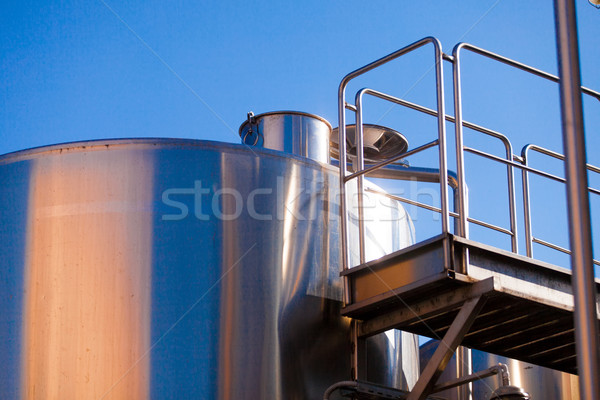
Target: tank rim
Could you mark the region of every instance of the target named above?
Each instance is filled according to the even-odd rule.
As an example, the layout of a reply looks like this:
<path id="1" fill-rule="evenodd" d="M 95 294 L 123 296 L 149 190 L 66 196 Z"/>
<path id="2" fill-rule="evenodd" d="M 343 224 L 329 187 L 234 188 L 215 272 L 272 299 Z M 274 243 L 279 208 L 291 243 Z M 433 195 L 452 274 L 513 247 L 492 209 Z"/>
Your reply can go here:
<path id="1" fill-rule="evenodd" d="M 255 115 L 253 119 L 258 120 L 265 117 L 273 115 L 292 115 L 309 117 L 317 119 L 326 124 L 331 132 L 333 128 L 329 121 L 322 117 L 318 115 L 300 111 L 292 111 L 283 110 L 279 111 L 275 111 L 267 112 Z M 244 128 L 249 124 L 249 120 L 245 120 L 240 126 L 238 130 L 238 134 L 242 137 Z"/>
<path id="2" fill-rule="evenodd" d="M 311 159 L 275 150 L 255 147 L 239 143 L 224 142 L 212 140 L 206 140 L 182 138 L 143 137 L 145 138 L 116 138 L 85 140 L 68 142 L 39 146 L 7 153 L 0 155 L 0 165 L 16 162 L 54 153 L 65 153 L 83 151 L 87 151 L 110 150 L 118 147 L 130 145 L 165 146 L 177 146 L 193 148 L 196 147 L 208 148 L 216 150 L 246 151 L 259 157 L 265 155 L 289 159 L 307 164 L 316 165 L 322 168 L 333 169 L 337 170 L 337 167 Z"/>

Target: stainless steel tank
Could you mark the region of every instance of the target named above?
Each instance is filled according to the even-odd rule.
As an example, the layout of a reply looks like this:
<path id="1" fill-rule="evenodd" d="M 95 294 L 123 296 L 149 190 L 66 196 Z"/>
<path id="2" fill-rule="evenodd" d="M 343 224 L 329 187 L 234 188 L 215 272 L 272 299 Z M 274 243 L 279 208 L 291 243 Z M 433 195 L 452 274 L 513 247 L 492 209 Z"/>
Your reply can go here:
<path id="1" fill-rule="evenodd" d="M 350 377 L 348 320 L 340 317 L 339 238 L 337 202 L 338 173 L 332 166 L 272 150 L 204 141 L 142 139 L 101 141 L 58 145 L 0 156 L 0 308 L 0 399 L 144 399 L 151 398 L 240 399 L 319 399 L 330 384 Z M 388 333 L 373 338 L 369 346 L 370 380 L 401 387 L 415 371 L 402 371 L 402 336 Z"/>
<path id="2" fill-rule="evenodd" d="M 316 115 L 298 111 L 277 111 L 255 115 L 249 111 L 247 120 L 239 127 L 239 134 L 245 144 L 284 152 L 313 159 L 328 164 L 330 156 L 339 160 L 336 138 L 338 134 L 325 119 Z M 401 203 L 383 195 L 385 191 L 372 182 L 365 180 L 365 189 L 375 189 L 381 193 L 363 192 L 365 253 L 366 261 L 374 260 L 415 243 L 414 225 Z M 409 333 L 392 330 L 385 333 L 390 345 L 386 358 L 395 360 L 398 371 L 385 370 L 387 365 L 380 366 L 381 357 L 368 357 L 367 369 L 385 375 L 390 386 L 405 389 L 411 389 L 419 377 L 418 336 Z M 366 138 L 365 151 L 372 156 L 369 161 L 383 160 L 407 149 L 408 143 L 401 134 L 388 128 L 374 125 L 366 125 L 364 131 Z M 360 265 L 359 247 L 358 200 L 356 181 L 347 184 L 347 210 L 349 214 L 348 237 L 350 266 Z M 372 343 L 367 353 L 378 353 L 376 346 Z M 354 126 L 349 126 L 348 131 L 349 138 L 354 136 Z"/>
<path id="3" fill-rule="evenodd" d="M 556 400 L 579 400 L 578 376 L 554 370 L 476 350 L 472 350 L 471 356 L 472 360 L 472 372 L 482 371 L 494 365 L 501 363 L 507 365 L 510 376 L 511 385 L 523 388 L 529 394 L 531 399 Z M 477 400 L 487 400 L 495 389 L 499 387 L 499 380 L 497 376 L 493 376 L 475 381 L 472 386 L 472 399 Z M 448 381 L 457 377 L 457 372 L 461 367 L 457 363 L 455 355 L 438 381 L 440 383 Z M 436 349 L 438 341 L 429 341 L 421 346 L 420 352 L 422 366 L 426 363 Z M 449 400 L 462 399 L 466 398 L 459 396 L 459 389 L 450 389 L 436 394 Z"/>
<path id="4" fill-rule="evenodd" d="M 248 112 L 248 119 L 239 127 L 239 133 L 243 143 L 252 146 L 280 151 L 305 157 L 324 163 L 329 163 L 330 154 L 329 143 L 332 128 L 328 121 L 316 115 L 297 111 L 275 111 L 261 114 L 255 116 L 252 112 Z"/>

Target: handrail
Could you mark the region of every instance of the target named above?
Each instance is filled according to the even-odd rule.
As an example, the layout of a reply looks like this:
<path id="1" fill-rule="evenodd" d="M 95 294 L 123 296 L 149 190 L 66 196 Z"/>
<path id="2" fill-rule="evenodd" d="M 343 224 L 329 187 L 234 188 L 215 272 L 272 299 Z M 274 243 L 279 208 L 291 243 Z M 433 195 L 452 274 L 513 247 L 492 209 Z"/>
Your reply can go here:
<path id="1" fill-rule="evenodd" d="M 462 97 L 461 93 L 460 54 L 463 49 L 521 70 L 556 83 L 560 82 L 559 77 L 517 61 L 508 58 L 467 43 L 459 43 L 454 47 L 452 56 L 453 70 L 455 116 L 456 155 L 457 161 L 457 172 L 459 183 L 460 211 L 460 225 L 463 236 L 468 237 L 468 217 L 466 207 L 466 202 L 464 160 L 464 151 L 469 151 L 476 154 L 483 155 L 482 153 L 472 149 L 465 148 L 463 138 L 463 129 L 466 125 L 462 118 Z M 507 151 L 507 171 L 509 182 L 509 205 L 511 232 L 515 233 L 512 239 L 512 252 L 518 252 L 518 239 L 516 233 L 516 196 L 514 189 L 514 168 L 512 149 L 509 155 Z M 580 92 L 593 97 L 600 101 L 600 93 L 582 86 Z M 527 245 L 527 254 L 531 254 L 531 244 L 528 236 Z M 530 216 L 525 212 L 526 224 Z"/>
<path id="2" fill-rule="evenodd" d="M 513 154 L 512 145 L 507 137 L 500 133 L 473 123 L 467 121 L 463 121 L 463 126 L 500 140 L 504 146 L 506 155 L 506 160 L 481 151 L 463 146 L 463 150 L 499 161 L 508 161 L 506 166 L 510 167 Z M 368 94 L 432 116 L 438 116 L 435 111 L 426 107 L 368 88 L 363 88 L 357 94 L 357 104 L 361 103 L 363 94 Z M 511 245 L 513 252 L 517 252 L 516 211 L 516 200 L 512 202 L 510 217 L 512 222 L 510 230 L 466 216 L 466 222 L 473 223 L 488 228 L 492 229 L 511 236 Z M 437 144 L 437 140 L 426 144 L 411 151 L 380 163 L 361 171 L 356 172 L 346 177 L 347 181 L 357 176 L 367 174 L 378 168 L 391 163 L 401 158 L 405 158 L 413 154 L 431 147 Z M 516 199 L 514 185 L 514 175 L 509 168 L 507 173 L 509 198 L 510 199 Z M 455 123 L 455 118 L 449 115 L 445 115 L 445 120 L 451 122 Z M 451 217 L 460 218 L 460 212 L 456 213 L 449 212 Z M 399 200 L 412 205 L 407 199 Z M 430 211 L 442 212 L 431 208 Z M 457 199 L 457 205 L 461 200 Z M 460 228 L 455 231 L 460 231 Z"/>
<path id="3" fill-rule="evenodd" d="M 533 236 L 529 184 L 529 172 L 538 174 L 539 175 L 562 183 L 566 183 L 566 179 L 531 168 L 528 164 L 528 152 L 533 151 L 543 155 L 549 156 L 564 162 L 566 157 L 564 155 L 534 144 L 528 144 L 521 150 L 521 158 L 523 166 L 522 171 L 523 200 L 524 208 L 524 223 L 527 251 L 527 256 L 533 258 L 533 242 L 570 255 L 571 251 L 555 244 L 535 237 Z M 600 168 L 590 164 L 586 164 L 587 170 L 600 174 Z M 600 190 L 588 186 L 588 192 L 593 194 L 600 195 Z M 600 265 L 600 261 L 593 259 L 593 264 Z"/>
<path id="4" fill-rule="evenodd" d="M 415 179 L 421 182 L 440 183 L 440 169 L 416 167 L 404 167 L 400 169 L 394 169 L 392 174 L 388 175 L 383 174 L 386 170 L 380 170 L 379 174 L 375 171 L 374 177 L 382 177 L 395 180 L 410 180 Z M 365 192 L 375 193 L 391 199 L 396 200 L 431 211 L 436 212 L 441 214 L 442 210 L 437 207 L 428 205 L 428 204 L 398 196 L 382 191 L 371 188 L 366 188 Z M 458 202 L 456 190 L 458 186 L 458 182 L 455 173 L 448 171 L 448 179 L 447 183 L 453 190 L 453 203 L 456 208 Z M 458 213 L 449 211 L 449 215 L 453 217 L 455 222 L 455 230 L 457 229 L 456 224 Z"/>
<path id="5" fill-rule="evenodd" d="M 393 157 L 387 160 L 374 165 L 362 170 L 356 172 L 350 175 L 346 176 L 345 183 L 357 177 L 369 174 L 370 173 L 383 167 L 393 163 L 399 160 L 410 156 L 430 148 L 438 145 L 439 141 L 437 139 L 427 143 L 412 150 Z"/>
<path id="6" fill-rule="evenodd" d="M 338 136 L 340 164 L 340 201 L 341 227 L 342 269 L 347 271 L 349 262 L 348 257 L 348 242 L 347 235 L 348 219 L 346 201 L 346 192 L 345 188 L 347 171 L 345 162 L 347 154 L 346 141 L 346 124 L 345 111 L 347 107 L 345 99 L 345 90 L 350 81 L 362 75 L 371 70 L 430 43 L 434 46 L 434 53 L 436 64 L 436 84 L 438 127 L 438 137 L 440 173 L 440 183 L 442 202 L 442 232 L 448 232 L 449 219 L 448 206 L 446 149 L 445 134 L 445 118 L 443 72 L 443 54 L 440 41 L 435 38 L 427 37 L 411 44 L 352 72 L 346 75 L 339 84 L 338 92 L 339 138 Z M 356 107 L 357 121 L 357 130 L 356 134 L 358 162 L 357 168 L 358 172 L 364 169 L 362 118 L 359 103 Z M 359 212 L 362 212 L 363 178 L 364 173 L 356 176 L 358 184 Z M 350 301 L 348 279 L 344 278 L 344 300 L 347 305 Z M 364 262 L 364 241 L 361 245 L 361 263 Z M 359 217 L 359 229 L 362 237 L 364 230 L 360 224 L 363 219 Z M 449 255 L 444 256 L 449 260 Z"/>
<path id="7" fill-rule="evenodd" d="M 534 144 L 528 144 L 523 148 L 522 152 L 522 156 L 525 160 L 526 156 L 526 151 L 529 150 L 535 151 L 542 154 L 550 156 L 559 160 L 564 161 L 565 157 L 564 155 L 542 147 Z M 587 169 L 593 172 L 600 173 L 600 167 L 595 166 L 591 164 L 587 163 L 586 166 Z"/>
<path id="8" fill-rule="evenodd" d="M 391 199 L 395 200 L 411 205 L 425 209 L 437 213 L 441 213 L 441 208 L 433 206 L 417 201 L 400 196 L 391 194 L 386 192 L 370 188 L 365 189 L 366 192 L 375 193 Z M 511 236 L 512 232 L 509 230 L 495 225 L 469 217 L 468 222 L 476 224 Z M 449 212 L 451 217 L 458 218 L 459 214 L 455 212 Z"/>
<path id="9" fill-rule="evenodd" d="M 381 92 L 368 88 L 364 88 L 357 92 L 356 101 L 358 111 L 362 110 L 362 97 L 366 94 L 404 106 L 433 116 L 437 116 L 436 112 L 428 108 Z M 510 217 L 513 222 L 510 229 L 508 229 L 473 218 L 467 216 L 467 222 L 488 228 L 511 236 L 512 251 L 517 253 L 516 242 L 516 206 L 513 202 Z M 354 173 L 346 177 L 346 182 L 358 176 L 367 174 L 379 168 L 389 164 L 401 158 L 407 157 L 436 145 L 438 141 L 435 140 L 412 150 L 372 166 L 368 168 Z M 504 146 L 507 159 L 511 161 L 513 154 L 512 145 L 507 137 L 500 133 L 478 125 L 466 121 L 462 121 L 464 126 L 500 140 Z M 441 213 L 441 209 L 433 207 L 401 197 L 394 199 L 435 212 Z M 514 180 L 514 176 L 509 169 L 507 176 L 508 178 L 508 187 L 510 198 L 515 200 Z M 476 154 L 501 161 L 506 161 L 502 159 L 479 150 L 462 147 L 466 151 L 470 151 Z M 444 119 L 450 122 L 455 122 L 455 118 L 446 114 Z M 457 213 L 449 212 L 450 217 L 460 218 L 460 212 Z M 363 114 L 358 112 L 359 119 Z M 457 199 L 457 204 L 461 200 Z"/>
<path id="10" fill-rule="evenodd" d="M 428 37 L 407 46 L 348 74 L 342 79 L 338 91 L 339 131 L 340 161 L 347 158 L 345 109 L 353 111 L 356 115 L 356 139 L 357 157 L 356 170 L 349 174 L 346 165 L 340 168 L 340 211 L 342 215 L 342 269 L 348 269 L 347 213 L 345 184 L 352 179 L 357 179 L 359 224 L 360 262 L 364 264 L 364 222 L 363 214 L 364 175 L 376 174 L 378 170 L 399 160 L 439 145 L 439 163 L 441 208 L 437 208 L 400 197 L 397 200 L 442 213 L 442 233 L 449 233 L 449 218 L 455 218 L 455 234 L 468 238 L 468 224 L 473 223 L 511 236 L 511 251 L 518 253 L 518 236 L 516 194 L 514 168 L 520 169 L 523 175 L 523 200 L 527 256 L 532 256 L 531 243 L 545 242 L 531 235 L 531 219 L 527 176 L 531 173 L 564 183 L 565 179 L 527 165 L 527 150 L 523 151 L 521 157 L 514 154 L 510 140 L 503 134 L 462 119 L 461 71 L 461 51 L 465 50 L 502 63 L 554 82 L 560 82 L 558 77 L 522 63 L 466 43 L 459 43 L 454 47 L 452 56 L 445 55 L 437 38 Z M 363 103 L 364 95 L 369 95 L 436 117 L 438 121 L 438 138 L 409 151 L 365 168 L 363 143 Z M 437 111 L 369 88 L 363 88 L 356 93 L 355 105 L 347 103 L 345 99 L 345 90 L 350 81 L 377 67 L 428 44 L 433 43 L 436 63 L 436 81 Z M 509 228 L 505 228 L 469 217 L 467 206 L 467 192 L 464 162 L 464 152 L 467 152 L 502 163 L 506 166 L 509 213 Z M 449 212 L 447 180 L 448 176 L 445 134 L 445 120 L 455 124 L 457 172 L 455 194 L 455 212 Z M 464 145 L 464 127 L 497 139 L 501 141 L 506 151 L 503 157 Z M 453 63 L 454 103 L 454 116 L 445 114 L 443 91 L 443 73 L 442 64 L 444 60 Z M 536 151 L 564 161 L 564 155 L 530 144 L 527 149 Z M 600 93 L 582 86 L 582 93 L 600 100 Z M 600 174 L 600 168 L 587 164 L 589 170 Z M 589 192 L 600 195 L 600 189 L 589 187 Z M 348 288 L 345 281 L 344 288 Z"/>
<path id="11" fill-rule="evenodd" d="M 524 171 L 530 172 L 543 177 L 562 183 L 566 183 L 566 179 L 531 167 L 526 165 L 521 164 L 523 161 L 522 157 L 518 157 L 513 154 L 513 160 L 517 160 L 519 162 L 510 161 L 494 155 L 472 148 L 466 146 L 463 147 L 464 151 L 479 155 L 486 158 L 508 165 L 518 168 Z M 595 194 L 600 195 L 600 189 L 596 189 L 591 187 L 588 187 L 589 192 Z M 589 169 L 594 172 L 598 167 L 588 164 L 587 165 Z M 536 147 L 536 145 L 530 145 Z"/>
<path id="12" fill-rule="evenodd" d="M 550 242 L 545 241 L 541 239 L 534 237 L 533 236 L 532 241 L 532 242 L 537 243 L 566 254 L 571 254 L 571 251 L 555 244 Z M 593 259 L 592 261 L 595 265 L 599 265 L 600 267 L 600 260 Z"/>
<path id="13" fill-rule="evenodd" d="M 457 57 L 462 49 L 467 50 L 482 56 L 516 68 L 559 84 L 560 80 L 558 76 L 549 73 L 528 65 L 492 52 L 473 45 L 468 43 L 461 42 L 456 45 L 453 50 L 453 54 L 454 62 L 457 62 Z M 593 97 L 600 101 L 600 93 L 587 87 L 581 86 L 581 91 L 582 93 Z"/>
<path id="14" fill-rule="evenodd" d="M 466 196 L 464 162 L 464 150 L 462 108 L 461 82 L 460 65 L 460 53 L 461 49 L 480 49 L 465 43 L 460 43 L 453 48 L 453 79 L 454 91 L 455 125 L 456 155 L 457 163 L 457 172 L 461 186 L 459 188 L 461 208 L 461 225 L 463 236 L 468 238 L 468 218 L 466 206 Z M 507 165 L 507 172 L 509 192 L 509 207 L 510 229 L 512 233 L 511 242 L 511 250 L 518 254 L 517 218 L 516 215 L 516 196 L 514 188 L 514 171 L 511 165 Z M 503 135 L 498 133 L 494 136 L 502 141 L 505 146 L 506 152 L 506 159 L 511 160 L 513 154 L 512 147 L 508 139 Z"/>
<path id="15" fill-rule="evenodd" d="M 340 223 L 341 232 L 342 270 L 347 271 L 349 262 L 348 239 L 348 216 L 346 202 L 346 176 L 347 172 L 346 157 L 347 157 L 345 112 L 346 108 L 345 91 L 348 84 L 351 80 L 373 69 L 421 47 L 429 43 L 433 44 L 436 64 L 436 85 L 438 120 L 438 142 L 439 150 L 440 182 L 442 202 L 442 232 L 448 232 L 449 217 L 448 208 L 447 177 L 445 130 L 445 121 L 443 73 L 443 55 L 440 42 L 436 38 L 427 37 L 386 56 L 352 72 L 345 76 L 340 83 L 338 90 L 338 115 L 339 119 L 338 138 L 340 165 L 339 171 L 340 191 L 340 212 L 341 216 Z M 362 218 L 363 186 L 364 176 L 360 174 L 357 178 L 358 186 L 359 228 L 360 260 L 363 264 L 365 260 L 364 237 L 364 218 Z M 357 127 L 356 136 L 358 161 L 357 170 L 361 172 L 364 168 L 362 117 L 358 103 L 355 112 L 357 116 Z M 344 305 L 348 305 L 351 301 L 349 277 L 344 275 L 343 280 Z M 358 356 L 356 350 L 352 358 L 353 376 L 355 380 L 358 376 Z M 450 254 L 444 245 L 444 259 L 447 266 L 450 261 Z M 352 329 L 352 340 L 355 344 L 358 339 L 356 329 Z"/>

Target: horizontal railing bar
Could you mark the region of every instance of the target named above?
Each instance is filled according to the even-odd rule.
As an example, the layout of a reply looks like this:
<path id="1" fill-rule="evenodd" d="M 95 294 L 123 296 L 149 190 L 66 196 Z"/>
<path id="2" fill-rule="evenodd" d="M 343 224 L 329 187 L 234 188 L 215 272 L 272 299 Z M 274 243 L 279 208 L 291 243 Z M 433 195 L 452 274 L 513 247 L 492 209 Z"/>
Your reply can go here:
<path id="1" fill-rule="evenodd" d="M 532 144 L 530 144 L 525 147 L 525 151 L 528 149 L 535 151 L 542 154 L 550 156 L 559 160 L 564 161 L 565 157 L 564 155 L 542 147 Z M 600 168 L 591 164 L 586 164 L 586 168 L 591 171 L 596 173 L 600 173 Z"/>
<path id="2" fill-rule="evenodd" d="M 512 236 L 514 235 L 514 233 L 507 229 L 491 224 L 470 217 L 466 219 L 468 220 L 467 221 L 487 228 Z"/>
<path id="3" fill-rule="evenodd" d="M 382 99 L 387 100 L 406 107 L 429 115 L 437 117 L 437 112 L 434 110 L 396 97 L 372 90 L 369 90 L 369 94 Z M 506 136 L 498 132 L 464 120 L 462 125 L 468 128 L 502 140 L 506 147 L 509 142 Z M 445 116 L 445 120 L 452 123 L 455 123 L 455 117 L 447 114 Z"/>
<path id="4" fill-rule="evenodd" d="M 368 187 L 365 191 L 382 195 L 393 200 L 401 201 L 408 204 L 426 209 L 434 212 L 441 213 L 441 209 L 433 206 L 403 197 L 376 190 Z M 468 218 L 467 220 L 472 223 L 503 233 L 510 236 L 514 236 L 514 233 L 507 229 L 472 218 Z M 455 218 L 459 217 L 458 213 L 454 212 L 449 212 L 450 216 Z"/>
<path id="5" fill-rule="evenodd" d="M 365 191 L 382 195 L 393 200 L 401 201 L 408 204 L 426 209 L 434 212 L 441 213 L 441 209 L 430 205 L 413 200 L 408 199 L 400 196 L 394 195 L 380 191 L 370 188 L 366 188 Z M 450 214 L 454 214 L 451 211 Z"/>
<path id="6" fill-rule="evenodd" d="M 370 94 L 376 97 L 382 98 L 382 99 L 390 101 L 414 110 L 422 112 L 437 117 L 437 112 L 427 107 L 419 105 L 415 103 L 392 96 L 383 94 L 383 93 L 373 91 Z M 452 122 L 455 120 L 452 116 L 446 114 L 445 119 Z M 385 98 L 387 97 L 392 97 L 391 98 Z M 380 95 L 384 95 L 384 97 Z"/>
<path id="7" fill-rule="evenodd" d="M 418 147 L 412 150 L 395 156 L 385 161 L 381 162 L 363 170 L 354 173 L 345 177 L 343 182 L 345 183 L 356 177 L 367 174 L 372 171 L 393 163 L 398 160 L 415 154 L 419 152 L 435 146 L 439 144 L 439 140 L 435 138 L 435 140 Z"/>
<path id="8" fill-rule="evenodd" d="M 425 113 L 432 116 L 437 116 L 437 112 L 429 108 L 389 95 L 380 92 L 370 91 L 369 94 L 393 102 L 411 109 Z M 463 126 L 502 140 L 506 146 L 508 139 L 505 135 L 495 131 L 467 121 L 463 121 Z M 529 170 L 530 172 L 537 173 L 543 176 L 561 181 L 564 178 L 559 178 L 551 174 L 545 175 L 546 173 L 521 164 L 513 163 L 501 158 L 492 158 L 519 168 Z M 529 145 L 528 148 L 564 161 L 564 155 L 555 152 L 536 145 Z M 600 168 L 591 164 L 585 164 L 589 170 L 600 174 Z M 479 152 L 478 150 L 465 147 L 464 149 L 484 156 L 489 153 Z M 455 123 L 455 118 L 449 115 L 445 115 L 445 119 L 450 122 Z M 588 188 L 595 193 L 600 194 L 600 192 L 592 188 Z M 514 156 L 520 160 L 522 157 Z"/>
<path id="9" fill-rule="evenodd" d="M 537 243 L 553 249 L 562 252 L 566 254 L 571 254 L 570 250 L 552 243 L 543 240 L 535 237 L 533 237 L 532 240 L 535 243 Z"/>
<path id="10" fill-rule="evenodd" d="M 513 162 L 491 154 L 475 149 L 466 146 L 462 148 L 468 152 L 479 155 L 486 158 L 519 168 L 538 175 L 560 182 L 565 184 L 566 180 L 564 178 L 542 171 L 533 168 L 528 166 Z M 600 190 L 591 187 L 587 187 L 589 192 L 595 194 L 600 195 Z"/>
<path id="11" fill-rule="evenodd" d="M 509 141 L 507 137 L 504 135 L 500 133 L 490 129 L 471 123 L 467 121 L 463 121 L 463 126 L 476 131 L 480 132 L 499 139 L 502 140 L 505 145 L 505 147 L 509 145 Z"/>
<path id="12" fill-rule="evenodd" d="M 356 112 L 357 110 L 356 106 L 350 103 L 346 102 L 345 103 L 345 108 L 351 111 Z"/>
<path id="13" fill-rule="evenodd" d="M 567 249 L 557 245 L 550 242 L 545 241 L 541 239 L 533 237 L 532 240 L 533 242 L 550 248 L 561 252 L 570 255 L 571 251 Z M 600 261 L 595 259 L 593 259 L 593 263 L 597 265 L 600 265 Z"/>
<path id="14" fill-rule="evenodd" d="M 455 47 L 453 54 L 457 55 L 457 50 L 464 49 L 480 55 L 497 61 L 507 65 L 512 66 L 521 70 L 528 72 L 556 83 L 560 81 L 558 76 L 546 72 L 511 59 L 497 54 L 467 43 L 458 43 Z M 580 88 L 582 93 L 589 95 L 600 101 L 600 93 L 586 87 L 582 86 Z"/>
<path id="15" fill-rule="evenodd" d="M 439 183 L 440 177 L 439 169 L 416 167 L 411 167 L 407 164 L 393 164 L 368 173 L 368 177 L 397 180 L 411 180 L 420 182 L 435 183 Z M 457 178 L 452 171 L 448 171 L 448 183 L 452 189 L 456 190 L 458 186 Z"/>
<path id="16" fill-rule="evenodd" d="M 528 166 L 523 165 L 507 159 L 472 148 L 465 146 L 464 151 L 479 155 L 486 158 L 518 168 L 526 170 L 529 172 L 533 173 L 564 183 L 565 179 L 533 168 Z"/>
<path id="17" fill-rule="evenodd" d="M 597 195 L 600 195 L 600 190 L 593 188 L 588 187 L 589 192 Z"/>
<path id="18" fill-rule="evenodd" d="M 436 45 L 441 49 L 441 45 L 437 39 L 433 37 L 426 37 L 405 47 L 372 62 L 346 75 L 342 80 L 339 86 L 345 90 L 346 87 L 351 80 L 372 70 L 379 66 L 389 62 L 403 55 L 413 51 L 429 43 Z"/>

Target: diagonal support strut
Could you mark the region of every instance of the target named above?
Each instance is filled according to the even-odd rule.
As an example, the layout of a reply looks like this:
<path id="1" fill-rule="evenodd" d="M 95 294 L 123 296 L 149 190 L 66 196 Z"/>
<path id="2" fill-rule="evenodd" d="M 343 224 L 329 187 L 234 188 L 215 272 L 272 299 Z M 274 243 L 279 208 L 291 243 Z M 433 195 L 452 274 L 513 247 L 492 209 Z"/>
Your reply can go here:
<path id="1" fill-rule="evenodd" d="M 468 331 L 485 303 L 486 299 L 484 296 L 480 295 L 465 302 L 438 346 L 435 352 L 422 373 L 410 394 L 408 395 L 407 400 L 425 400 L 430 393 L 440 375 L 444 370 L 452 356 Z"/>

